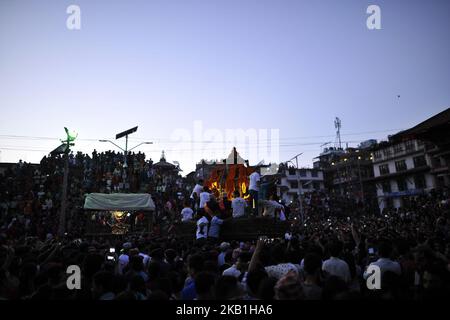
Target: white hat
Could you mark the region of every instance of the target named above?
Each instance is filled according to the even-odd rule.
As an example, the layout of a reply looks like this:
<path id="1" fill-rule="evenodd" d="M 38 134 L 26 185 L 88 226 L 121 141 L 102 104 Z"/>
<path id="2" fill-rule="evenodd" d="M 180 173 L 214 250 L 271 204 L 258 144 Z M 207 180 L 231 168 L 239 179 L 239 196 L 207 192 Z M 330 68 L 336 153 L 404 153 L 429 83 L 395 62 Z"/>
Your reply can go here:
<path id="1" fill-rule="evenodd" d="M 126 249 L 130 249 L 132 246 L 133 245 L 129 242 L 127 242 L 123 244 L 123 248 Z"/>
<path id="2" fill-rule="evenodd" d="M 230 243 L 226 242 L 222 242 L 220 245 L 220 249 L 223 251 L 227 250 L 230 246 Z"/>

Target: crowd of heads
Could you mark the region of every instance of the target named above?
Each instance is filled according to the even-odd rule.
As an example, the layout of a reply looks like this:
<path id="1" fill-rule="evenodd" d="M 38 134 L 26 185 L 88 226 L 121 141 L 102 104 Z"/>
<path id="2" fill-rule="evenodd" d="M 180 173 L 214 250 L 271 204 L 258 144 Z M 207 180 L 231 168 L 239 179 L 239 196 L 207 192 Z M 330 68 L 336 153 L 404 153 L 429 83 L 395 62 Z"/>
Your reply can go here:
<path id="1" fill-rule="evenodd" d="M 142 154 L 130 155 L 127 170 L 122 165 L 123 155 L 110 152 L 91 156 L 79 154 L 70 157 L 68 235 L 56 237 L 64 160 L 59 156 L 44 158 L 39 166 L 21 163 L 7 170 L 0 178 L 1 209 L 0 252 L 0 299 L 165 300 L 350 300 L 358 299 L 417 300 L 448 298 L 450 291 L 450 203 L 448 193 L 443 192 L 414 197 L 402 209 L 389 209 L 377 214 L 342 207 L 335 211 L 329 198 L 322 196 L 305 200 L 305 215 L 301 217 L 292 212 L 287 233 L 274 238 L 262 237 L 253 241 L 234 240 L 229 242 L 185 240 L 174 234 L 163 236 L 152 234 L 133 236 L 86 237 L 83 233 L 83 213 L 81 205 L 86 192 L 120 192 L 121 188 L 131 191 L 145 190 L 152 193 L 161 210 L 177 212 L 190 204 L 188 191 L 176 176 L 159 175 Z M 75 265 L 81 268 L 80 290 L 69 290 L 67 283 L 68 277 L 67 268 Z M 372 290 L 367 284 L 372 275 L 367 269 L 370 265 L 379 267 L 381 274 L 379 289 Z M 135 179 L 130 179 L 129 185 L 124 185 L 124 174 Z"/>
<path id="2" fill-rule="evenodd" d="M 125 166 L 124 154 L 111 151 L 98 153 L 95 149 L 91 156 L 80 152 L 68 154 L 68 185 L 66 214 L 67 218 L 67 228 L 72 235 L 83 235 L 86 225 L 85 213 L 82 208 L 86 194 L 93 192 L 104 193 L 125 192 L 144 192 L 152 194 L 157 208 L 156 216 L 161 216 L 165 214 L 168 207 L 178 210 L 182 205 L 182 200 L 188 189 L 184 184 L 176 169 L 169 171 L 158 168 L 151 160 L 146 160 L 144 153 L 129 153 L 127 159 L 127 166 Z M 36 165 L 20 161 L 16 164 L 8 167 L 0 175 L 0 232 L 6 234 L 12 238 L 16 238 L 20 235 L 36 236 L 43 240 L 49 235 L 56 236 L 59 220 L 59 213 L 61 208 L 65 160 L 64 155 L 50 155 L 43 158 L 40 163 Z"/>

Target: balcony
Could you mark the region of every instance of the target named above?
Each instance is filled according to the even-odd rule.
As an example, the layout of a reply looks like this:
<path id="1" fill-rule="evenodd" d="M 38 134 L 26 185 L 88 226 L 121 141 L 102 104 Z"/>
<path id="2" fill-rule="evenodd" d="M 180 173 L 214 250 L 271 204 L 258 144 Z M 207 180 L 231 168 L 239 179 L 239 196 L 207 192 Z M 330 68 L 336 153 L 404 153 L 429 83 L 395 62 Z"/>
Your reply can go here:
<path id="1" fill-rule="evenodd" d="M 390 198 L 397 197 L 412 196 L 419 195 L 424 193 L 424 189 L 412 189 L 408 190 L 391 192 L 384 192 L 380 194 L 379 192 L 378 197 Z"/>
<path id="2" fill-rule="evenodd" d="M 387 161 L 388 160 L 397 158 L 402 157 L 407 155 L 425 150 L 425 145 L 418 145 L 415 143 L 411 143 L 413 144 L 405 144 L 400 147 L 394 147 L 392 146 L 385 149 L 379 150 L 374 154 L 374 158 L 373 162 L 375 163 Z"/>
<path id="3" fill-rule="evenodd" d="M 424 171 L 430 170 L 430 167 L 428 165 L 424 166 L 415 168 L 411 168 L 405 171 L 397 172 L 393 172 L 386 174 L 377 176 L 377 177 L 366 179 L 366 181 L 375 181 L 389 179 L 399 177 L 406 175 L 409 175 Z"/>
<path id="4" fill-rule="evenodd" d="M 434 174 L 438 174 L 447 172 L 449 169 L 449 167 L 445 165 L 443 167 L 442 165 L 440 166 L 432 167 L 430 171 L 430 173 Z"/>

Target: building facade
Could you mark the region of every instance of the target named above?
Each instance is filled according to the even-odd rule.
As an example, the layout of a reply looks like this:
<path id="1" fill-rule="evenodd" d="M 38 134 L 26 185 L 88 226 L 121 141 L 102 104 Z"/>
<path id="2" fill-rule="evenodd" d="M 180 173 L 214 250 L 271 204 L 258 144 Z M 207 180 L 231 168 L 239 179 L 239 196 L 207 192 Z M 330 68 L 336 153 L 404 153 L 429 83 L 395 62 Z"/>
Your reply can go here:
<path id="1" fill-rule="evenodd" d="M 398 208 L 407 205 L 411 196 L 415 196 L 426 193 L 436 188 L 436 181 L 435 176 L 432 172 L 432 158 L 427 151 L 426 143 L 420 140 L 415 139 L 411 140 L 400 140 L 390 139 L 390 141 L 380 143 L 373 151 L 373 170 L 379 207 L 381 211 L 386 208 Z"/>
<path id="2" fill-rule="evenodd" d="M 427 193 L 432 190 L 448 192 L 450 185 L 450 172 L 449 168 L 450 158 L 450 107 L 431 117 L 411 128 L 400 132 L 390 137 L 388 142 L 380 143 L 373 153 L 373 167 L 380 210 L 387 208 L 398 208 L 407 205 L 411 197 Z"/>
<path id="3" fill-rule="evenodd" d="M 450 186 L 450 108 L 448 108 L 413 127 L 407 130 L 398 133 L 393 137 L 398 140 L 410 140 L 417 139 L 427 142 L 425 145 L 425 150 L 431 161 L 431 173 L 436 177 L 436 186 L 438 190 L 448 190 Z"/>
<path id="4" fill-rule="evenodd" d="M 324 174 L 324 178 L 325 188 L 330 195 L 352 198 L 358 202 L 368 202 L 373 201 L 376 197 L 376 193 L 374 184 L 372 180 L 373 176 L 372 150 L 376 144 L 376 140 L 369 140 L 362 143 L 356 148 L 347 148 L 344 150 L 336 148 L 326 148 L 317 159 L 319 160 L 314 163 L 314 167 L 322 169 Z"/>
<path id="5" fill-rule="evenodd" d="M 324 175 L 322 170 L 307 168 L 300 168 L 281 166 L 280 165 L 276 187 L 278 196 L 288 204 L 298 198 L 298 195 L 313 192 L 325 191 L 324 179 Z"/>

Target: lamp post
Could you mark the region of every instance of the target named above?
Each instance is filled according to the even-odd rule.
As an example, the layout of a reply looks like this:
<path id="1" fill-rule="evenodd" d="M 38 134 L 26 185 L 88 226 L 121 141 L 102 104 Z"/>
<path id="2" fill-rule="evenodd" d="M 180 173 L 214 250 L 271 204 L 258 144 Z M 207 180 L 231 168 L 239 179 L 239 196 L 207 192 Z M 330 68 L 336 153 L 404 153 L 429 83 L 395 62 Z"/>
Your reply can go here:
<path id="1" fill-rule="evenodd" d="M 297 181 L 298 185 L 297 186 L 298 192 L 299 206 L 302 223 L 304 222 L 304 216 L 302 198 L 302 194 L 303 190 L 302 189 L 300 177 L 300 173 L 298 171 L 299 167 L 298 166 L 298 157 L 304 153 L 300 153 L 298 154 L 292 158 L 290 160 L 286 161 L 286 166 L 288 162 L 291 162 L 292 164 L 292 160 L 295 159 L 296 161 L 296 173 Z"/>
<path id="2" fill-rule="evenodd" d="M 116 147 L 123 151 L 124 155 L 124 166 L 123 166 L 125 170 L 125 183 L 128 178 L 128 175 L 126 174 L 126 170 L 128 167 L 127 159 L 128 155 L 128 152 L 144 144 L 153 144 L 153 142 L 142 142 L 132 148 L 128 150 L 128 135 L 137 131 L 137 127 L 133 128 L 123 132 L 116 135 L 116 139 L 118 139 L 124 136 L 126 137 L 125 149 L 124 149 L 112 141 L 111 140 L 107 140 L 103 139 L 98 141 L 101 142 L 108 142 L 112 144 Z"/>
<path id="3" fill-rule="evenodd" d="M 74 146 L 74 142 L 78 134 L 71 132 L 65 127 L 66 136 L 66 140 L 60 140 L 63 144 L 54 150 L 49 154 L 53 155 L 60 154 L 64 154 L 64 169 L 63 184 L 61 202 L 60 215 L 60 219 L 58 229 L 58 236 L 60 237 L 64 236 L 65 230 L 66 219 L 67 195 L 68 183 L 69 161 L 69 157 L 70 147 Z"/>
<path id="4" fill-rule="evenodd" d="M 125 149 L 124 149 L 120 147 L 116 144 L 109 140 L 98 140 L 101 142 L 109 142 L 111 143 L 120 149 L 124 152 L 124 168 L 127 168 L 128 164 L 127 166 L 128 139 L 128 135 L 129 135 L 136 132 L 138 128 L 138 126 L 132 128 L 117 134 L 116 135 L 116 140 L 121 138 L 123 137 L 127 138 L 126 139 Z"/>

